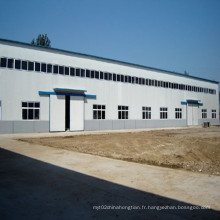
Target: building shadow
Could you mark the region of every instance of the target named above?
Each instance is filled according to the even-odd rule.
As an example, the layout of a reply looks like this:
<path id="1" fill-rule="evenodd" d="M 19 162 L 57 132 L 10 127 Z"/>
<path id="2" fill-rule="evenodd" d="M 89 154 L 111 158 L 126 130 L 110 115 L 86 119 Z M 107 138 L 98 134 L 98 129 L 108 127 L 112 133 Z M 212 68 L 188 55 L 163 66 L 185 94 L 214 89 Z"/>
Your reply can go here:
<path id="1" fill-rule="evenodd" d="M 169 219 L 220 219 L 220 212 L 210 209 L 202 209 L 198 206 L 146 192 L 124 186 L 60 167 L 34 159 L 6 150 L 0 148 L 0 219 L 81 219 Z"/>

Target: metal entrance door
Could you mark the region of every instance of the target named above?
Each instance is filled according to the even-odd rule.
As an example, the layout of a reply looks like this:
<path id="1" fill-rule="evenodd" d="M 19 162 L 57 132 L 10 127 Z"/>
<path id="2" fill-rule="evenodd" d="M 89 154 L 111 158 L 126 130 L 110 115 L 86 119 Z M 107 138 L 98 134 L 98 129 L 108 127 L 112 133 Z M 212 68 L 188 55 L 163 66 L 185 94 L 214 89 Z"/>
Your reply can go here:
<path id="1" fill-rule="evenodd" d="M 189 126 L 192 125 L 198 125 L 198 105 L 192 104 L 188 104 L 187 109 L 187 121 Z"/>
<path id="2" fill-rule="evenodd" d="M 65 96 L 63 95 L 51 95 L 50 98 L 50 131 L 65 131 Z"/>
<path id="3" fill-rule="evenodd" d="M 84 130 L 84 97 L 78 96 L 71 96 L 70 99 L 70 131 L 77 131 Z"/>

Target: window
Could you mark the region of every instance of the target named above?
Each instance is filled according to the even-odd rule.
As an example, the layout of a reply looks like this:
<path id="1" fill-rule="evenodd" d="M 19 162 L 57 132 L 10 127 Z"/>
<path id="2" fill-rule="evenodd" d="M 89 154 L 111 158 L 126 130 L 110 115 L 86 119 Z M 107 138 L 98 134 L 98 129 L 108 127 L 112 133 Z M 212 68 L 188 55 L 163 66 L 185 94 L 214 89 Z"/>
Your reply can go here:
<path id="1" fill-rule="evenodd" d="M 182 119 L 182 109 L 180 108 L 175 108 L 175 118 L 178 119 Z"/>
<path id="2" fill-rule="evenodd" d="M 125 76 L 125 81 L 127 84 L 128 80 L 128 76 Z"/>
<path id="3" fill-rule="evenodd" d="M 34 62 L 28 61 L 28 69 L 29 71 L 33 71 L 34 69 Z"/>
<path id="4" fill-rule="evenodd" d="M 99 79 L 99 72 L 97 71 L 95 71 L 95 78 L 98 79 Z"/>
<path id="5" fill-rule="evenodd" d="M 86 77 L 89 78 L 90 78 L 90 70 L 86 70 Z"/>
<path id="6" fill-rule="evenodd" d="M 22 120 L 39 120 L 40 118 L 40 102 L 22 102 Z"/>
<path id="7" fill-rule="evenodd" d="M 54 65 L 53 68 L 53 72 L 54 74 L 58 74 L 58 65 Z M 36 69 L 36 66 L 35 67 Z"/>
<path id="8" fill-rule="evenodd" d="M 116 81 L 116 74 L 113 74 L 113 81 Z"/>
<path id="9" fill-rule="evenodd" d="M 47 73 L 52 73 L 52 64 L 47 64 Z"/>
<path id="10" fill-rule="evenodd" d="M 71 76 L 75 76 L 75 68 L 72 68 L 71 66 L 70 70 L 70 74 Z"/>
<path id="11" fill-rule="evenodd" d="M 40 63 L 36 62 L 35 63 L 35 71 L 40 72 Z"/>
<path id="12" fill-rule="evenodd" d="M 117 81 L 121 82 L 120 81 L 121 75 L 117 74 Z"/>
<path id="13" fill-rule="evenodd" d="M 15 60 L 15 69 L 19 69 L 20 71 L 21 67 L 21 60 Z"/>
<path id="14" fill-rule="evenodd" d="M 103 79 L 104 77 L 104 73 L 102 72 L 100 72 L 100 79 Z"/>
<path id="15" fill-rule="evenodd" d="M 107 80 L 108 80 L 108 73 L 105 72 L 104 75 L 104 79 Z"/>
<path id="16" fill-rule="evenodd" d="M 0 67 L 6 67 L 7 65 L 7 58 L 1 58 L 0 65 Z"/>
<path id="17" fill-rule="evenodd" d="M 83 69 L 81 69 L 81 77 L 85 77 L 85 70 Z"/>
<path id="18" fill-rule="evenodd" d="M 132 83 L 134 84 L 136 81 L 136 77 L 132 77 Z"/>
<path id="19" fill-rule="evenodd" d="M 112 73 L 109 73 L 109 80 L 112 80 Z"/>
<path id="20" fill-rule="evenodd" d="M 14 59 L 10 59 L 9 57 L 7 64 L 7 67 L 12 69 L 13 67 L 14 69 Z"/>
<path id="21" fill-rule="evenodd" d="M 124 82 L 124 75 L 121 75 L 121 82 Z"/>
<path id="22" fill-rule="evenodd" d="M 140 78 L 138 78 L 138 84 L 141 85 L 142 81 L 142 79 Z"/>
<path id="23" fill-rule="evenodd" d="M 149 85 L 149 79 L 145 79 L 145 84 L 148 85 Z"/>
<path id="24" fill-rule="evenodd" d="M 22 68 L 23 70 L 27 70 L 27 61 L 22 61 Z"/>
<path id="25" fill-rule="evenodd" d="M 128 106 L 118 106 L 118 119 L 128 119 L 128 108 L 129 110 Z"/>
<path id="26" fill-rule="evenodd" d="M 69 75 L 69 67 L 65 67 L 65 75 Z"/>
<path id="27" fill-rule="evenodd" d="M 166 107 L 161 107 L 160 110 L 160 119 L 167 119 L 168 117 L 168 108 Z"/>
<path id="28" fill-rule="evenodd" d="M 76 68 L 76 76 L 80 76 L 80 69 L 78 68 Z"/>
<path id="29" fill-rule="evenodd" d="M 142 119 L 151 119 L 151 107 L 142 107 Z"/>
<path id="30" fill-rule="evenodd" d="M 152 86 L 156 85 L 155 84 L 155 81 L 153 79 L 152 81 Z"/>
<path id="31" fill-rule="evenodd" d="M 106 105 L 93 105 L 93 119 L 105 119 L 105 108 L 106 110 L 105 106 Z"/>
<path id="32" fill-rule="evenodd" d="M 44 63 L 37 62 L 33 61 L 28 61 L 11 58 L 4 57 L 0 57 L 0 67 L 12 69 L 14 68 L 18 70 L 24 70 L 40 72 L 59 74 L 83 77 L 109 80 L 113 80 L 113 81 L 129 83 L 143 85 L 147 85 L 151 86 L 167 88 L 183 90 L 196 92 L 201 93 L 201 92 L 209 94 L 216 94 L 217 91 L 214 89 L 198 87 L 197 86 L 181 84 L 170 82 L 159 81 L 154 79 L 140 78 L 135 76 L 131 76 L 112 73 L 102 72 L 95 70 L 87 70 L 78 68 L 55 65 Z"/>
<path id="33" fill-rule="evenodd" d="M 207 118 L 207 109 L 202 109 L 202 118 Z"/>
<path id="34" fill-rule="evenodd" d="M 91 78 L 94 78 L 95 72 L 96 71 L 91 71 Z"/>
<path id="35" fill-rule="evenodd" d="M 59 74 L 63 75 L 64 73 L 64 66 L 59 66 Z"/>
<path id="36" fill-rule="evenodd" d="M 212 110 L 212 118 L 216 118 L 216 110 Z"/>
<path id="37" fill-rule="evenodd" d="M 41 63 L 41 72 L 46 72 L 46 64 L 45 63 Z"/>

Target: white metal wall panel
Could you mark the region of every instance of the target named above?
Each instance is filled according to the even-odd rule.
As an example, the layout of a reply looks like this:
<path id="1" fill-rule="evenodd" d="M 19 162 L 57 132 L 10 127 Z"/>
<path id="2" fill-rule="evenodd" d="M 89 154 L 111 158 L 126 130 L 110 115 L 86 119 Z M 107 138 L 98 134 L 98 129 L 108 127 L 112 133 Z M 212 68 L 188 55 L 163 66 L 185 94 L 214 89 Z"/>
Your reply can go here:
<path id="1" fill-rule="evenodd" d="M 84 130 L 84 97 L 71 96 L 70 99 L 70 131 L 75 131 Z"/>
<path id="2" fill-rule="evenodd" d="M 50 131 L 65 131 L 65 96 L 63 95 L 51 95 L 50 98 Z"/>
<path id="3" fill-rule="evenodd" d="M 40 102 L 40 114 L 41 120 L 49 120 L 49 105 L 48 96 L 40 96 L 38 91 L 53 91 L 54 88 L 86 89 L 88 94 L 93 94 L 97 95 L 96 99 L 85 98 L 85 120 L 93 120 L 93 104 L 99 104 L 106 105 L 106 120 L 118 120 L 118 105 L 125 105 L 129 106 L 129 120 L 142 120 L 142 106 L 149 106 L 152 110 L 152 119 L 159 120 L 160 108 L 164 106 L 168 108 L 169 119 L 175 119 L 175 108 L 183 108 L 183 119 L 185 119 L 185 106 L 181 105 L 181 101 L 186 101 L 187 99 L 200 100 L 203 104 L 203 108 L 207 109 L 208 120 L 211 120 L 211 110 L 215 108 L 217 112 L 219 108 L 219 103 L 218 94 L 209 94 L 158 87 L 102 80 L 93 79 L 84 77 L 75 77 L 57 74 L 49 74 L 41 72 L 28 71 L 5 68 L 0 68 L 0 100 L 2 101 L 5 111 L 2 110 L 2 120 L 12 120 L 14 121 L 21 120 L 22 114 L 21 101 L 35 101 Z M 81 56 L 53 50 L 49 49 L 35 48 L 23 45 L 22 47 L 12 43 L 4 43 L 0 42 L 0 57 L 10 57 L 18 59 L 49 63 L 60 65 L 70 66 L 100 71 L 154 79 L 185 84 L 214 89 L 218 91 L 218 85 L 210 82 L 189 78 L 186 76 L 179 76 L 174 74 L 170 74 L 149 69 L 140 68 L 124 64 Z M 201 118 L 201 108 L 197 108 L 199 115 L 199 121 Z M 217 113 L 217 120 L 219 116 Z"/>

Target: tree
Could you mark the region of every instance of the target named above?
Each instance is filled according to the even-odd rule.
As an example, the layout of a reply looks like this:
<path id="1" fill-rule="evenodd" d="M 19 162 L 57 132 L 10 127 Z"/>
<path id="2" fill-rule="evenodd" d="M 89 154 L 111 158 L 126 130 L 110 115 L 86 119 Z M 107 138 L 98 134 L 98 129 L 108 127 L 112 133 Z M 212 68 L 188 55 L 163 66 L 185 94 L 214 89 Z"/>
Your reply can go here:
<path id="1" fill-rule="evenodd" d="M 47 47 L 51 47 L 51 42 L 47 35 L 48 34 L 39 34 L 37 38 L 36 39 L 35 41 L 34 37 L 31 42 L 31 44 L 33 44 Z"/>

